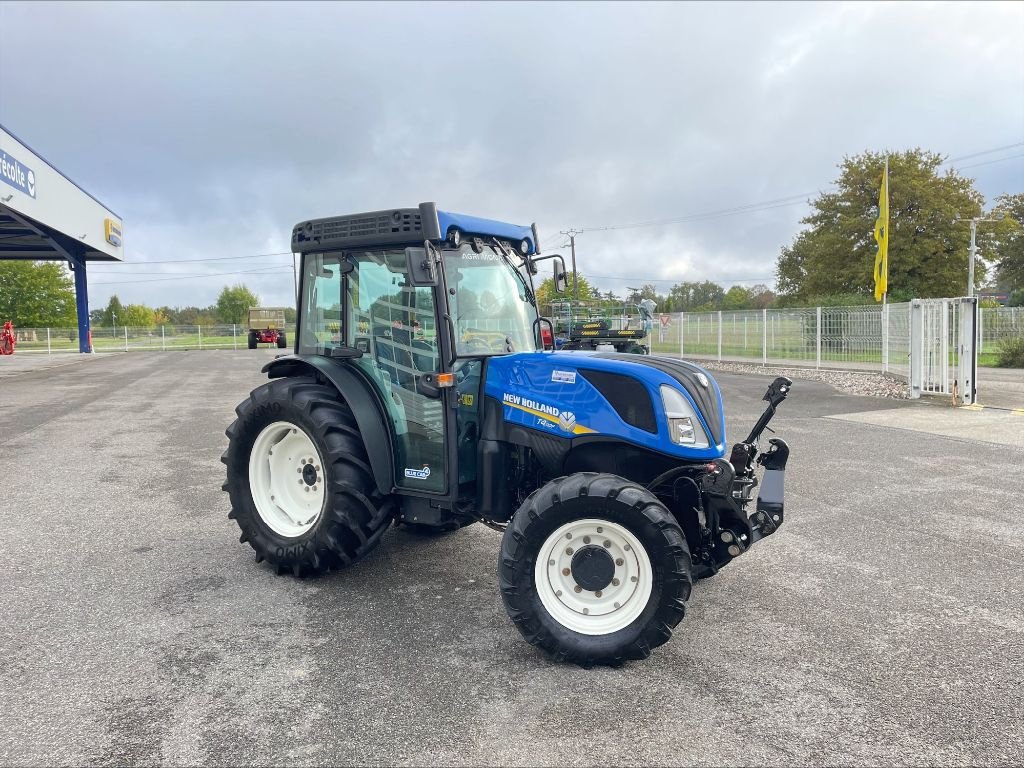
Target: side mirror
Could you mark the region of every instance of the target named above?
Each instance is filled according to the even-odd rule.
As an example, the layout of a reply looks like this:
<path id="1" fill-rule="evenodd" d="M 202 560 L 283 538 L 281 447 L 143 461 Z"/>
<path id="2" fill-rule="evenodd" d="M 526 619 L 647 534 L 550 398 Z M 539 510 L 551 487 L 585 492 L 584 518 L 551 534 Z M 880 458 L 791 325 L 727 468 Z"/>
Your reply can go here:
<path id="1" fill-rule="evenodd" d="M 438 279 L 434 255 L 432 251 L 427 248 L 419 248 L 411 247 L 405 249 L 405 253 L 408 270 L 409 280 L 415 286 L 424 286 L 429 287 L 437 285 Z"/>
<path id="2" fill-rule="evenodd" d="M 554 286 L 555 292 L 560 294 L 566 292 L 568 285 L 564 261 L 561 256 L 553 256 L 554 270 Z"/>

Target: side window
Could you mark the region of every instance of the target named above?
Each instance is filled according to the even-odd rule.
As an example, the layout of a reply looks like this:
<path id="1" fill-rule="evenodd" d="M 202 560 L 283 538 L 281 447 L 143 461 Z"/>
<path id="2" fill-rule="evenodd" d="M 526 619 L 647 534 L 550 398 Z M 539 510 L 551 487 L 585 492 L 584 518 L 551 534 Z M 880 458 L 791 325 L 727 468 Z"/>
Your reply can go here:
<path id="1" fill-rule="evenodd" d="M 309 254 L 302 259 L 304 272 L 302 305 L 304 309 L 300 322 L 299 352 L 304 353 L 326 354 L 332 346 L 340 343 L 342 314 L 341 295 L 342 278 L 338 255 Z"/>

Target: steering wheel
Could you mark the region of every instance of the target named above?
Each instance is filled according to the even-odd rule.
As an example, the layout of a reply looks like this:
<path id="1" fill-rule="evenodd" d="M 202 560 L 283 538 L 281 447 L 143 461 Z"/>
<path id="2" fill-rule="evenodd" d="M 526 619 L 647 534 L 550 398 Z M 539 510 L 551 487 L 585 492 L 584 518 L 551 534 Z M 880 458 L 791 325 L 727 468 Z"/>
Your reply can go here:
<path id="1" fill-rule="evenodd" d="M 411 343 L 413 350 L 412 356 L 414 367 L 421 372 L 431 372 L 435 371 L 437 367 L 436 363 L 437 355 L 435 348 L 432 344 L 424 339 L 414 339 Z"/>
<path id="2" fill-rule="evenodd" d="M 468 354 L 489 354 L 494 351 L 486 340 L 480 337 L 473 336 L 463 341 L 461 345 Z"/>

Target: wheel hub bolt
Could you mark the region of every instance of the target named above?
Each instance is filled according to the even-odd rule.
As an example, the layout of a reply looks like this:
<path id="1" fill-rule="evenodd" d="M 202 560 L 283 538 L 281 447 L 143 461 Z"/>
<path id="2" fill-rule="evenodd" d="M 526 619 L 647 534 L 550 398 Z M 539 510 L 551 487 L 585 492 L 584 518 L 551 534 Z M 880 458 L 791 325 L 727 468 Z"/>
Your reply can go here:
<path id="1" fill-rule="evenodd" d="M 605 548 L 609 548 L 611 547 L 611 543 L 610 540 L 606 540 L 602 543 Z"/>
<path id="2" fill-rule="evenodd" d="M 621 581 L 617 578 L 613 578 L 612 583 L 613 586 L 619 586 Z"/>
<path id="3" fill-rule="evenodd" d="M 624 563 L 624 559 L 622 558 L 617 558 L 614 563 L 618 566 L 622 566 Z"/>
<path id="4" fill-rule="evenodd" d="M 567 532 L 565 535 L 567 539 L 571 539 L 572 538 L 572 534 L 571 532 Z"/>
<path id="5" fill-rule="evenodd" d="M 603 528 L 599 526 L 596 529 L 597 534 L 598 533 L 602 533 L 603 532 Z"/>
<path id="6" fill-rule="evenodd" d="M 571 555 L 573 554 L 573 550 L 571 547 L 567 547 L 566 549 L 566 553 L 567 555 Z"/>
<path id="7" fill-rule="evenodd" d="M 599 598 L 602 597 L 603 593 L 601 590 L 597 590 L 596 592 L 595 590 L 595 596 Z"/>
<path id="8" fill-rule="evenodd" d="M 574 588 L 574 592 L 578 593 L 582 592 L 582 587 L 578 585 L 577 584 Z"/>
<path id="9" fill-rule="evenodd" d="M 637 582 L 638 580 L 637 576 L 631 576 L 630 578 L 631 582 Z"/>
<path id="10" fill-rule="evenodd" d="M 561 597 L 563 593 L 562 592 L 561 590 L 557 590 L 555 594 L 556 597 Z"/>
<path id="11" fill-rule="evenodd" d="M 562 569 L 562 574 L 565 576 L 569 576 L 571 572 L 569 568 L 567 567 Z"/>
<path id="12" fill-rule="evenodd" d="M 629 544 L 625 544 L 623 548 L 625 551 L 629 551 L 631 550 L 631 546 Z"/>
<path id="13" fill-rule="evenodd" d="M 589 614 L 589 609 L 587 608 L 583 608 L 583 612 L 585 615 Z"/>
<path id="14" fill-rule="evenodd" d="M 549 566 L 551 566 L 555 565 L 555 560 L 553 559 L 549 559 Z"/>
<path id="15" fill-rule="evenodd" d="M 584 536 L 583 539 L 584 544 L 589 544 L 591 540 L 589 536 Z"/>

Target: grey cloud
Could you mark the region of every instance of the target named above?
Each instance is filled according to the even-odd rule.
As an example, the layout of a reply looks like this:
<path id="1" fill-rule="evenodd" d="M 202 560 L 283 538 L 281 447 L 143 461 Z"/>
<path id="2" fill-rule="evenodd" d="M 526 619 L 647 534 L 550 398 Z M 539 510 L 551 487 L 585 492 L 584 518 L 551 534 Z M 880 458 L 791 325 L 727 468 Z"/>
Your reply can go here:
<path id="1" fill-rule="evenodd" d="M 842 155 L 869 149 L 925 147 L 955 156 L 1024 139 L 1024 8 L 1014 4 L 429 4 L 2 4 L 5 45 L 0 51 L 0 120 L 124 216 L 131 262 L 286 251 L 291 224 L 302 218 L 435 200 L 449 208 L 525 222 L 537 220 L 544 236 L 559 245 L 558 229 L 671 218 L 826 188 Z M 793 238 L 806 207 L 797 206 L 647 229 L 586 233 L 578 239 L 581 269 L 595 275 L 650 275 L 650 279 L 736 279 L 772 275 L 777 249 Z M 97 285 L 143 269 L 125 266 L 94 270 L 94 305 L 116 290 L 122 299 L 160 303 L 209 303 L 226 280 L 242 279 L 275 303 L 290 299 L 291 274 L 214 276 L 205 281 Z M 986 197 L 1023 188 L 1019 159 L 975 170 Z M 242 266 L 235 261 L 208 265 L 211 273 Z M 602 287 L 620 289 L 627 281 L 601 280 Z"/>

